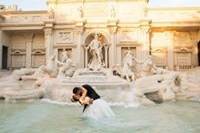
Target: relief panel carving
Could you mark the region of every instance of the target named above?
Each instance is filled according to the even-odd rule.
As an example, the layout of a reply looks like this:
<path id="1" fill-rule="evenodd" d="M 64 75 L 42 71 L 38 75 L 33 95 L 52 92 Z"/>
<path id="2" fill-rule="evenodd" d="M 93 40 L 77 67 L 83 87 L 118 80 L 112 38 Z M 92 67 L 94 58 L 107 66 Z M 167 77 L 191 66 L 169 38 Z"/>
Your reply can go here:
<path id="1" fill-rule="evenodd" d="M 73 33 L 68 31 L 57 31 L 56 34 L 56 43 L 72 43 L 73 39 Z"/>
<path id="2" fill-rule="evenodd" d="M 134 32 L 122 32 L 118 34 L 118 43 L 123 42 L 133 42 L 138 41 L 139 43 L 139 36 L 140 38 L 139 31 L 135 30 Z"/>

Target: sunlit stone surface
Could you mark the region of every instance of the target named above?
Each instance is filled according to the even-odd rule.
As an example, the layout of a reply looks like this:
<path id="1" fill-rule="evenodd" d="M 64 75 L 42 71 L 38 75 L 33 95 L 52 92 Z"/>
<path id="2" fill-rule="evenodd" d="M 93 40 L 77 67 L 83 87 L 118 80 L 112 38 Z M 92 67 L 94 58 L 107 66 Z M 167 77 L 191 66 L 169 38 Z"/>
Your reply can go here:
<path id="1" fill-rule="evenodd" d="M 160 8 L 148 8 L 148 0 L 126 0 L 110 1 L 106 0 L 102 1 L 92 0 L 88 1 L 76 0 L 72 1 L 62 0 L 48 0 L 48 11 L 19 11 L 16 6 L 4 7 L 3 5 L 0 11 L 0 34 L 1 56 L 0 60 L 2 69 L 20 69 L 8 74 L 0 79 L 0 97 L 6 101 L 25 100 L 32 100 L 46 97 L 55 100 L 64 101 L 68 101 L 73 87 L 86 83 L 90 84 L 94 87 L 111 102 L 123 102 L 147 104 L 168 101 L 173 101 L 179 99 L 199 100 L 199 78 L 194 78 L 199 72 L 199 68 L 194 68 L 199 65 L 198 55 L 200 55 L 199 44 L 200 33 L 199 26 L 199 12 L 200 8 L 196 7 Z M 115 97 L 111 97 L 114 89 L 116 93 Z"/>
<path id="2" fill-rule="evenodd" d="M 2 6 L 0 9 L 0 67 L 7 70 L 0 71 L 0 132 L 18 133 L 37 132 L 41 133 L 50 132 L 58 133 L 63 132 L 79 132 L 84 128 L 84 132 L 88 133 L 105 131 L 109 133 L 114 132 L 166 132 L 179 133 L 200 132 L 198 119 L 200 96 L 200 49 L 200 8 L 196 7 L 160 8 L 161 7 L 148 8 L 148 0 L 48 0 L 48 11 L 18 11 L 16 6 L 6 7 Z M 81 114 L 80 109 L 75 106 L 70 100 L 73 87 L 82 85 L 85 84 L 90 84 L 112 107 L 117 117 L 112 121 L 102 121 L 99 123 L 89 121 L 80 118 Z M 61 106 L 43 103 L 48 102 L 56 104 L 61 104 Z M 156 106 L 141 106 L 144 105 L 154 105 L 154 104 L 164 103 Z M 24 102 L 24 101 L 32 102 L 30 104 Z"/>

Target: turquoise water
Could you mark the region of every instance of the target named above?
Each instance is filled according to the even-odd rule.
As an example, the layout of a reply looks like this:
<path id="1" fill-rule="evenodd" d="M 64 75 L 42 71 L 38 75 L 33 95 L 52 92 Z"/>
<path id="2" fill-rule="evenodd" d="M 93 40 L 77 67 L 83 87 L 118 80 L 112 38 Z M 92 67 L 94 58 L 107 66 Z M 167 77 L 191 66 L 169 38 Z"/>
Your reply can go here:
<path id="1" fill-rule="evenodd" d="M 200 103 L 191 102 L 187 102 L 167 103 L 158 105 L 142 107 L 135 108 L 113 107 L 112 108 L 116 115 L 116 118 L 113 120 L 105 121 L 94 121 L 82 118 L 81 115 L 82 108 L 79 106 L 59 105 L 41 102 L 27 103 L 16 103 L 12 104 L 0 102 L 0 133 L 200 133 Z"/>

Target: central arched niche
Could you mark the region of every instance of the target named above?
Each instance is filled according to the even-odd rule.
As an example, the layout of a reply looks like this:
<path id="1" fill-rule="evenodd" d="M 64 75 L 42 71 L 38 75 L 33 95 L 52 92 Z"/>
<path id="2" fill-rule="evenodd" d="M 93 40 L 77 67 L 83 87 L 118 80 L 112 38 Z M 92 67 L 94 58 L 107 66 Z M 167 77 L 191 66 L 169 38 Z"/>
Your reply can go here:
<path id="1" fill-rule="evenodd" d="M 94 38 L 96 34 L 98 35 L 98 39 L 100 42 L 101 47 L 102 45 L 102 62 L 103 62 L 105 67 L 108 67 L 109 61 L 108 63 L 109 56 L 109 52 L 108 41 L 105 36 L 102 33 L 92 33 L 88 35 L 85 40 L 84 45 L 84 63 L 85 61 L 84 66 L 87 67 L 88 67 L 88 65 L 91 61 L 92 60 L 92 56 L 87 48 L 90 43 L 91 43 Z"/>

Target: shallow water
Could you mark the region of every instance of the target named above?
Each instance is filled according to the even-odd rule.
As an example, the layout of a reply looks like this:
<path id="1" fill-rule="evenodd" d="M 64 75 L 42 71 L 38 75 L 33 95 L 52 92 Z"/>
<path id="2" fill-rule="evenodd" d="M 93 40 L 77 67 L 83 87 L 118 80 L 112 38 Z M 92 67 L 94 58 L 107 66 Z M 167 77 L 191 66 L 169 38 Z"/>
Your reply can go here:
<path id="1" fill-rule="evenodd" d="M 118 106 L 112 107 L 112 108 L 116 115 L 116 117 L 114 120 L 94 121 L 82 118 L 81 115 L 82 107 L 78 106 L 60 105 L 41 102 L 27 103 L 16 103 L 12 104 L 0 102 L 0 133 L 95 133 L 159 133 L 200 133 L 200 103 L 191 102 L 187 102 L 167 103 L 158 105 L 142 107 L 134 108 L 126 108 Z"/>

